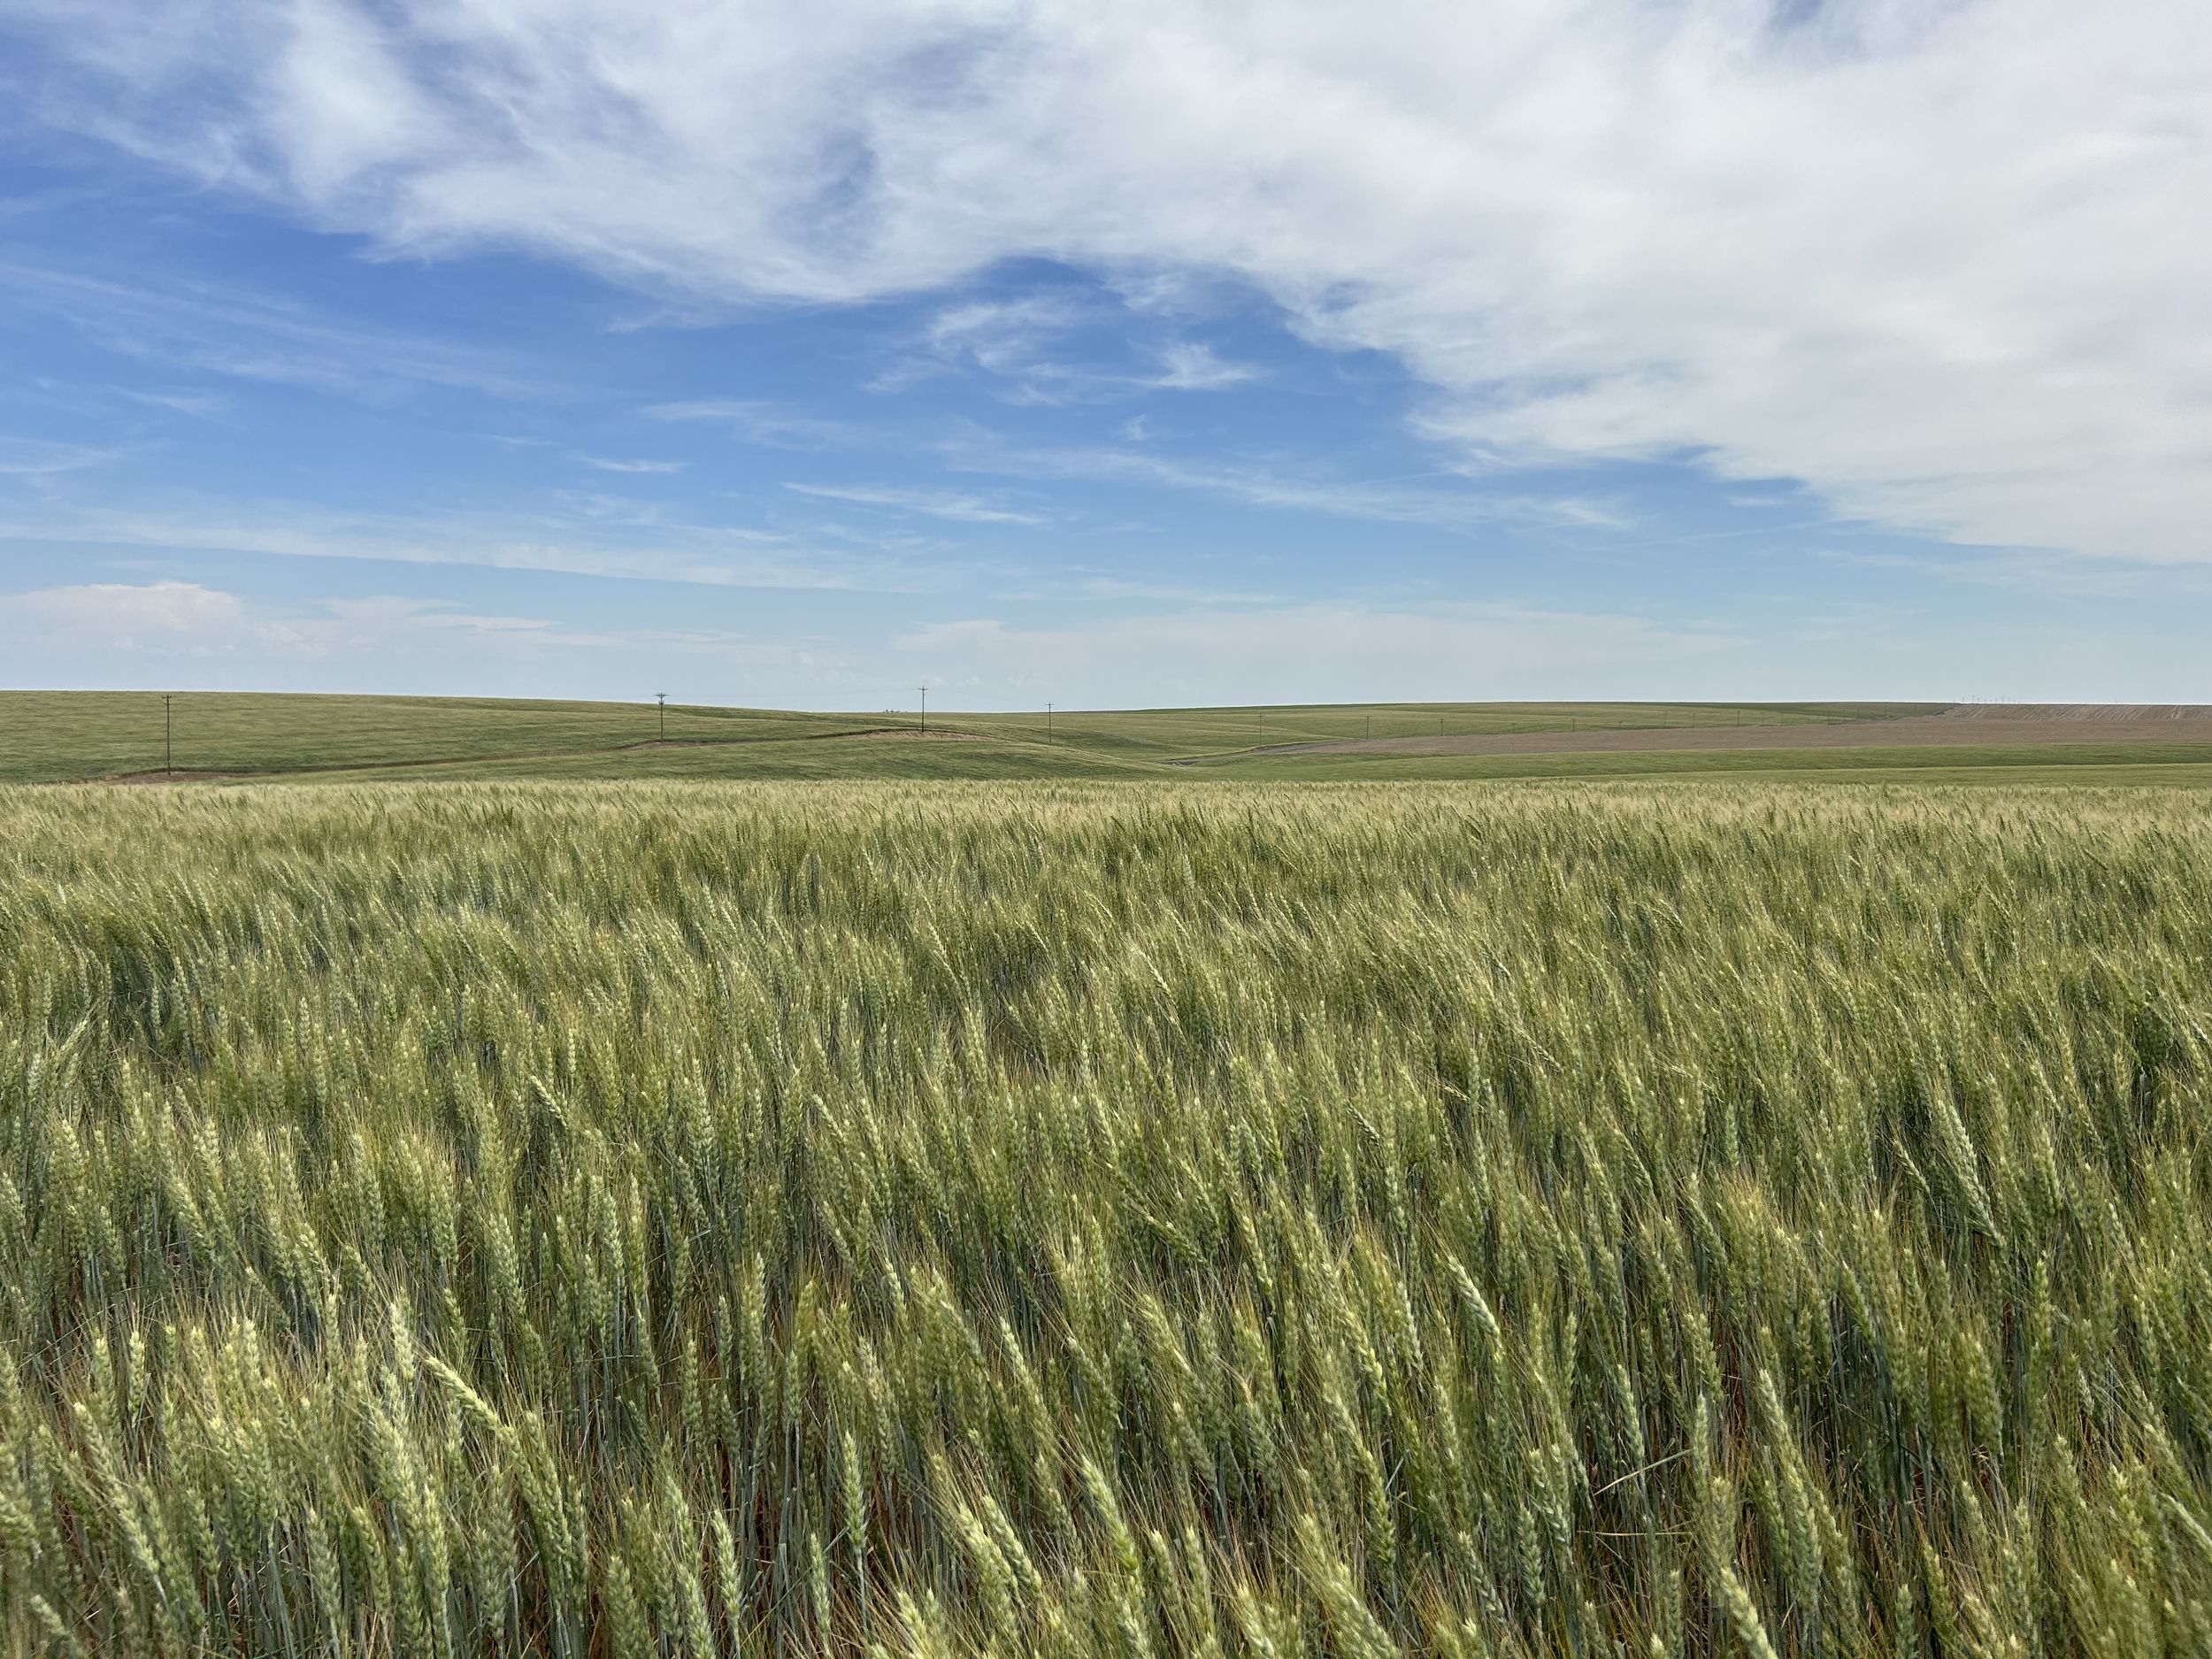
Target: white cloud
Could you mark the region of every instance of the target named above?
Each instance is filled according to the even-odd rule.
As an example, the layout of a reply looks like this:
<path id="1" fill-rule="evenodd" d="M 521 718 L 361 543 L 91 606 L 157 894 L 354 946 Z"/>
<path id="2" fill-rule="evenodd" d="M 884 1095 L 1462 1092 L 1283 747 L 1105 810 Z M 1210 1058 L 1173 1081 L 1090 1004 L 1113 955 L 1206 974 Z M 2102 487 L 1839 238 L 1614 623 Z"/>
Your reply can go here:
<path id="1" fill-rule="evenodd" d="M 949 571 L 941 558 L 921 565 L 880 546 L 865 556 L 831 552 L 788 536 L 744 526 L 691 523 L 665 518 L 649 506 L 617 498 L 574 497 L 564 513 L 456 511 L 415 515 L 350 512 L 280 501 L 240 501 L 196 495 L 167 495 L 144 501 L 92 503 L 50 501 L 0 512 L 0 541 L 239 552 L 288 557 L 478 566 L 725 587 L 909 591 L 941 582 Z"/>
<path id="2" fill-rule="evenodd" d="M 1725 634 L 1701 628 L 1671 629 L 1634 617 L 1578 614 L 1494 604 L 1453 603 L 1397 609 L 1330 603 L 1131 616 L 1071 628 L 1024 628 L 986 618 L 922 627 L 898 641 L 935 686 L 988 687 L 992 695 L 1041 698 L 1056 690 L 1064 706 L 1087 702 L 1144 704 L 1366 700 L 1378 696 L 1454 701 L 1496 695 L 1540 696 L 1560 687 L 1577 696 L 1606 695 L 1649 680 L 1655 671 L 1707 661 L 1727 653 L 1736 642 Z"/>
<path id="3" fill-rule="evenodd" d="M 167 391 L 115 388 L 116 395 L 128 401 L 201 419 L 219 419 L 229 412 L 233 401 L 220 393 L 171 390 Z"/>
<path id="4" fill-rule="evenodd" d="M 584 465 L 596 470 L 620 474 L 667 475 L 685 471 L 689 463 L 682 461 L 582 456 L 579 457 Z"/>
<path id="5" fill-rule="evenodd" d="M 923 515 L 956 522 L 1038 526 L 1045 521 L 1040 516 L 1007 508 L 971 494 L 945 490 L 863 485 L 828 486 L 787 482 L 784 488 L 803 495 Z"/>
<path id="6" fill-rule="evenodd" d="M 81 470 L 111 458 L 110 452 L 86 446 L 61 442 L 0 434 L 0 474 L 33 478 Z"/>
<path id="7" fill-rule="evenodd" d="M 1092 296 L 1050 288 L 1010 299 L 965 299 L 941 308 L 908 342 L 908 349 L 867 380 L 866 389 L 879 393 L 904 392 L 946 375 L 972 370 L 1000 379 L 1008 401 L 1030 405 L 1059 405 L 1126 396 L 1144 382 L 1079 363 L 1064 360 L 1068 334 L 1079 328 L 1096 327 L 1112 319 L 1113 310 Z"/>
<path id="8" fill-rule="evenodd" d="M 1313 468 L 1295 475 L 1269 465 L 1176 460 L 1163 453 L 1104 447 L 1024 448 L 973 432 L 942 447 L 949 465 L 961 470 L 1039 479 L 1084 479 L 1198 492 L 1256 506 L 1358 519 L 1459 528 L 1504 522 L 1553 528 L 1623 528 L 1628 521 L 1609 503 L 1569 495 L 1552 496 L 1463 488 L 1409 488 L 1402 478 L 1370 480 L 1331 479 Z"/>
<path id="9" fill-rule="evenodd" d="M 1161 373 L 1148 383 L 1161 389 L 1201 391 L 1221 390 L 1249 382 L 1257 378 L 1257 371 L 1250 366 L 1225 361 L 1202 342 L 1175 342 L 1164 348 L 1160 354 Z"/>
<path id="10" fill-rule="evenodd" d="M 1114 400 L 1148 391 L 1217 391 L 1259 379 L 1257 369 L 1225 360 L 1203 342 L 1172 339 L 1151 349 L 1157 368 L 1141 372 L 1071 359 L 1069 335 L 1080 329 L 1097 330 L 1148 308 L 1125 296 L 1125 310 L 1106 304 L 1093 296 L 1051 289 L 1007 299 L 964 300 L 941 309 L 920 333 L 918 351 L 899 359 L 868 381 L 872 391 L 902 391 L 956 369 L 972 367 L 1005 380 L 1010 402 L 1049 405 Z"/>
<path id="11" fill-rule="evenodd" d="M 933 319 L 926 331 L 928 347 L 942 357 L 969 359 L 992 373 L 1021 376 L 1048 366 L 1038 362 L 1045 348 L 1069 330 L 1096 319 L 1097 308 L 1070 295 L 1047 292 L 1011 299 L 964 302 L 946 308 Z"/>
<path id="12" fill-rule="evenodd" d="M 1276 595 L 1256 591 L 1207 588 L 1185 583 L 1153 581 L 1090 573 L 1075 577 L 1071 585 L 1073 592 L 1086 598 L 1110 601 L 1143 601 L 1202 605 L 1253 605 L 1274 603 Z"/>
<path id="13" fill-rule="evenodd" d="M 246 642 L 252 633 L 245 604 L 234 595 L 190 582 L 164 581 L 143 585 L 97 583 L 60 587 L 0 595 L 0 635 L 47 647 L 129 650 L 143 649 L 197 653 L 229 649 Z"/>
<path id="14" fill-rule="evenodd" d="M 19 262 L 0 261 L 0 297 L 19 312 L 54 318 L 110 349 L 133 357 L 242 380 L 301 386 L 373 398 L 422 385 L 459 388 L 505 397 L 541 397 L 554 389 L 549 381 L 503 354 L 403 333 L 342 323 L 296 302 L 254 289 L 166 280 L 156 285 Z M 220 401 L 204 394 L 125 394 L 191 413 L 219 413 Z"/>
<path id="15" fill-rule="evenodd" d="M 258 629 L 262 650 L 270 657 L 310 659 L 382 657 L 396 653 L 469 657 L 488 655 L 526 657 L 549 652 L 627 652 L 638 649 L 722 655 L 758 651 L 762 643 L 739 633 L 709 628 L 656 629 L 580 627 L 547 618 L 468 612 L 448 602 L 377 595 L 359 599 L 324 599 L 296 613 L 271 613 L 261 620 Z"/>
<path id="16" fill-rule="evenodd" d="M 111 664 L 127 657 L 226 661 L 243 664 L 311 663 L 425 656 L 465 663 L 489 656 L 507 658 L 560 651 L 681 653 L 776 664 L 788 657 L 790 642 L 764 641 L 723 629 L 582 628 L 545 618 L 470 612 L 449 602 L 395 595 L 318 599 L 290 609 L 187 581 L 165 580 L 142 584 L 91 583 L 0 595 L 0 637 L 45 652 L 96 653 Z"/>
<path id="17" fill-rule="evenodd" d="M 658 403 L 639 411 L 646 418 L 663 421 L 700 423 L 726 427 L 738 440 L 767 447 L 807 450 L 849 447 L 863 442 L 866 434 L 850 423 L 811 416 L 765 401 L 733 398 L 709 398 Z"/>
<path id="18" fill-rule="evenodd" d="M 841 301 L 946 283 L 998 262 L 1042 257 L 1124 274 L 1215 273 L 1269 293 L 1314 340 L 1395 352 L 1438 391 L 1428 429 L 1497 464 L 1688 455 L 1724 476 L 1802 478 L 1840 511 L 1975 541 L 2180 561 L 2212 558 L 2212 38 L 2199 0 L 1622 0 L 1188 5 L 1178 0 L 941 0 L 833 6 L 676 0 L 645 9 L 596 0 L 85 0 L 27 11 L 97 81 L 23 88 L 48 111 L 396 250 L 519 245 L 678 296 Z"/>

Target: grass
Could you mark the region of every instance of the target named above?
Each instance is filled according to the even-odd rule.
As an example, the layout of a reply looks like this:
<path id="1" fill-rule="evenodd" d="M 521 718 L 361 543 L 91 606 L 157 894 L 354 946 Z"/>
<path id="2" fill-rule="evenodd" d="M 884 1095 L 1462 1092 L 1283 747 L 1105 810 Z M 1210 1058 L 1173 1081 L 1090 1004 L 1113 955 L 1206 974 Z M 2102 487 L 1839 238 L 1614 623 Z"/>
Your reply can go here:
<path id="1" fill-rule="evenodd" d="M 363 769 L 447 777 L 620 778 L 1122 777 L 1169 762 L 1226 756 L 1257 745 L 1351 737 L 1711 726 L 1874 721 L 1928 709 L 1928 704 L 1396 704 L 1144 710 L 1045 715 L 940 715 L 932 726 L 972 740 L 956 749 L 944 741 L 922 749 L 865 734 L 914 727 L 913 713 L 826 714 L 671 705 L 665 713 L 666 748 L 658 746 L 662 718 L 651 704 L 193 693 L 173 698 L 165 749 L 163 699 L 156 694 L 0 692 L 0 782 L 76 781 L 162 772 L 168 757 L 186 773 L 256 776 Z"/>
<path id="2" fill-rule="evenodd" d="M 193 693 L 173 698 L 170 739 L 176 766 L 192 772 L 262 773 L 485 757 L 609 750 L 655 741 L 661 729 L 655 705 L 505 700 Z M 158 694 L 20 692 L 0 692 L 0 782 L 65 781 L 162 770 L 165 764 L 164 700 Z M 714 742 L 792 737 L 869 729 L 887 723 L 882 716 L 827 716 L 781 711 L 670 706 L 665 732 L 671 741 Z"/>
<path id="3" fill-rule="evenodd" d="M 1293 705 L 1065 712 L 1055 715 L 1049 728 L 1054 741 L 1081 750 L 1156 761 L 1232 754 L 1270 745 L 1345 739 L 1443 736 L 1614 728 L 1645 730 L 1756 725 L 1824 725 L 1873 721 L 1935 711 L 1943 705 L 1891 703 L 1517 703 Z M 949 718 L 967 729 L 1037 741 L 1047 733 L 1042 714 L 955 715 Z"/>
<path id="4" fill-rule="evenodd" d="M 1556 778 L 1587 779 L 1683 776 L 1817 778 L 1832 774 L 1899 778 L 1924 773 L 1955 780 L 1978 774 L 2007 775 L 2022 767 L 2042 772 L 2193 768 L 2199 776 L 2212 767 L 2212 743 L 2143 741 L 1884 747 L 1878 742 L 1850 748 L 1594 752 L 1494 756 L 1356 753 L 1258 755 L 1200 762 L 1190 769 L 1198 774 L 1282 782 L 1335 780 L 1402 781 Z"/>
<path id="5" fill-rule="evenodd" d="M 909 734 L 635 749 L 539 759 L 457 763 L 409 770 L 409 779 L 445 780 L 768 781 L 784 780 L 1157 779 L 1165 769 L 1094 751 L 1010 740 L 976 741 L 933 733 L 926 740 Z"/>
<path id="6" fill-rule="evenodd" d="M 664 727 L 651 704 L 190 693 L 173 701 L 172 749 L 180 771 L 201 778 L 327 777 L 350 772 L 365 780 L 1058 780 L 1193 776 L 1281 781 L 1747 776 L 1932 782 L 2047 779 L 2062 772 L 2088 782 L 2204 782 L 2212 746 L 2185 742 L 2017 743 L 1930 748 L 1880 742 L 1883 724 L 1939 704 L 1393 703 L 1056 713 L 936 716 L 927 743 L 914 737 L 912 714 L 825 715 L 779 710 L 670 706 Z M 158 773 L 164 764 L 162 699 L 150 694 L 0 693 L 0 782 L 78 781 Z M 1704 750 L 1493 756 L 1272 752 L 1275 746 L 1328 739 L 1814 724 L 1864 726 L 1865 744 L 1847 749 Z"/>
<path id="7" fill-rule="evenodd" d="M 20 1654 L 1171 1655 L 2177 1655 L 2212 1648 L 2212 818 L 2178 790 L 1841 790 L 1740 782 L 1386 787 L 1164 785 L 484 786 L 0 792 L 0 1646 Z"/>

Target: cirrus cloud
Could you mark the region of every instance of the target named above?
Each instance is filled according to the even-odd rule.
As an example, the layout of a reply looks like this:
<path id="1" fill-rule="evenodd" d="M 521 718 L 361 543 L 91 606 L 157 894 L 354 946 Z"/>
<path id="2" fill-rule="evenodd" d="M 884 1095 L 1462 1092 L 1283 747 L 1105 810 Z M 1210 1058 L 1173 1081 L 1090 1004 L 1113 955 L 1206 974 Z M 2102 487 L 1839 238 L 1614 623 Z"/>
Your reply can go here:
<path id="1" fill-rule="evenodd" d="M 518 246 L 687 300 L 841 302 L 940 287 L 1010 259 L 1057 259 L 1139 285 L 1169 272 L 1222 273 L 1260 291 L 1310 340 L 1394 353 L 1432 388 L 1424 429 L 1484 467 L 1599 458 L 1690 459 L 1724 477 L 1802 479 L 1841 512 L 1967 541 L 2178 562 L 2212 559 L 2212 227 L 2187 204 L 2212 199 L 2212 35 L 2195 1 L 1632 0 L 1247 4 L 1201 8 L 1153 0 L 1102 8 L 1064 0 L 625 7 L 606 0 L 18 0 L 13 15 L 46 46 L 19 89 L 49 116 L 409 253 Z"/>

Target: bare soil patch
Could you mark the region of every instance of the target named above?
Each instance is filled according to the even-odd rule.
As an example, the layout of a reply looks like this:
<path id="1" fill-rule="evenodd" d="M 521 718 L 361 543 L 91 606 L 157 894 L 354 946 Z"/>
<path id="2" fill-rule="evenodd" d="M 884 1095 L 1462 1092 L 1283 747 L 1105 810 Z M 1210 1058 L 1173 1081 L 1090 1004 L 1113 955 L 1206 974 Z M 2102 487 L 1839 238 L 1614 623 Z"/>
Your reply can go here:
<path id="1" fill-rule="evenodd" d="M 1355 753 L 1420 755 L 1517 755 L 1586 753 L 1986 746 L 2096 742 L 2212 742 L 2212 706 L 2188 705 L 2047 705 L 2055 713 L 2032 705 L 1963 705 L 1940 714 L 1840 724 L 1612 729 L 1341 740 L 1270 748 L 1259 753 Z"/>
<path id="2" fill-rule="evenodd" d="M 1935 718 L 1948 720 L 1991 721 L 2022 720 L 2112 724 L 2141 721 L 2212 721 L 2212 704 L 2147 704 L 1975 703 L 1955 705 Z"/>

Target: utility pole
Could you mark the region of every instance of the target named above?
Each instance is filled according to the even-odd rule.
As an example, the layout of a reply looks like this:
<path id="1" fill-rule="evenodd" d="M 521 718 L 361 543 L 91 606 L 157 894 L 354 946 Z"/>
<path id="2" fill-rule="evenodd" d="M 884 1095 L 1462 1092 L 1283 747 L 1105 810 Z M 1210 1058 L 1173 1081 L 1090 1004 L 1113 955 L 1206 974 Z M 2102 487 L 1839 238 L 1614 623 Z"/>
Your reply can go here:
<path id="1" fill-rule="evenodd" d="M 1054 706 L 1052 703 L 1048 702 L 1048 745 L 1052 745 L 1055 741 L 1053 732 L 1053 717 Z"/>
<path id="2" fill-rule="evenodd" d="M 920 695 L 920 731 L 926 734 L 926 686 L 918 688 Z"/>
<path id="3" fill-rule="evenodd" d="M 164 694 L 165 726 L 165 772 L 173 776 L 173 730 L 171 709 L 172 697 L 170 694 Z"/>
<path id="4" fill-rule="evenodd" d="M 658 741 L 665 741 L 665 705 L 667 695 L 664 691 L 656 694 L 658 705 Z"/>

